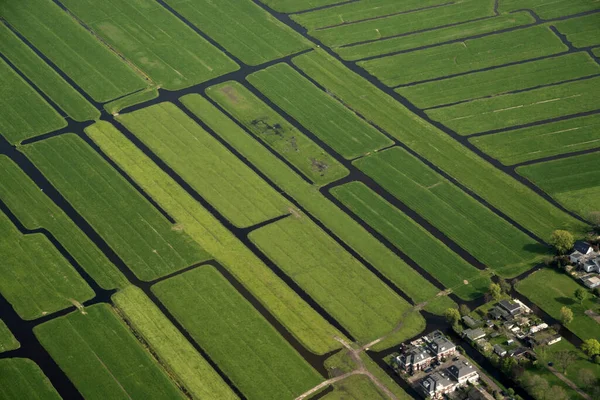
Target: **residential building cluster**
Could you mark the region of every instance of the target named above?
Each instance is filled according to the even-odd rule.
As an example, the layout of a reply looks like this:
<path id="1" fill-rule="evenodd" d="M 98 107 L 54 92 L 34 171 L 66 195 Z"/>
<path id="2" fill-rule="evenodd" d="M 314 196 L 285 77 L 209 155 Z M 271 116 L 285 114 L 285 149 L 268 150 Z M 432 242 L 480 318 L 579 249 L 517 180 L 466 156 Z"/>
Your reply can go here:
<path id="1" fill-rule="evenodd" d="M 579 241 L 575 243 L 573 251 L 569 256 L 570 262 L 586 274 L 580 277 L 583 284 L 590 289 L 600 287 L 600 251 L 598 247 L 594 248 L 593 246 L 585 242 Z"/>

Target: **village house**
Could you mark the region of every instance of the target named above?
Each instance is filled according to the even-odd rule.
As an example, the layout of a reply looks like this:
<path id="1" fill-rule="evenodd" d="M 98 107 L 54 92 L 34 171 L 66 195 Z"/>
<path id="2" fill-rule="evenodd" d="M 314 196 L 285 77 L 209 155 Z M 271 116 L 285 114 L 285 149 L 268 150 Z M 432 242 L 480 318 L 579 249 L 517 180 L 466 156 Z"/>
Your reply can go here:
<path id="1" fill-rule="evenodd" d="M 456 352 L 456 346 L 451 342 L 440 332 L 436 331 L 429 335 L 426 339 L 427 340 L 432 353 L 438 361 L 452 355 Z"/>
<path id="2" fill-rule="evenodd" d="M 394 358 L 395 364 L 401 369 L 407 372 L 412 373 L 425 369 L 431 365 L 434 361 L 442 361 L 446 358 L 456 353 L 456 346 L 450 341 L 439 331 L 435 331 L 430 334 L 422 338 L 419 342 L 426 345 L 411 345 L 402 350 L 400 355 Z"/>
<path id="3" fill-rule="evenodd" d="M 596 276 L 587 276 L 583 278 L 582 277 L 582 281 L 585 286 L 591 289 L 595 288 L 600 287 L 600 277 Z"/>
<path id="4" fill-rule="evenodd" d="M 579 264 L 582 260 L 586 259 L 588 255 L 592 254 L 594 251 L 593 247 L 589 244 L 585 242 L 581 241 L 577 241 L 574 245 L 573 251 L 569 257 L 570 261 L 574 264 Z"/>
<path id="5" fill-rule="evenodd" d="M 582 268 L 586 273 L 600 272 L 600 257 L 598 257 L 594 259 L 589 259 L 586 261 L 582 263 Z"/>
<path id="6" fill-rule="evenodd" d="M 486 334 L 484 330 L 480 328 L 476 328 L 478 329 L 465 329 L 462 333 L 463 337 L 467 338 L 472 341 L 475 341 L 482 338 L 486 336 Z"/>
<path id="7" fill-rule="evenodd" d="M 507 300 L 502 300 L 498 302 L 498 306 L 502 309 L 503 309 L 511 315 L 514 316 L 520 315 L 523 311 L 520 304 L 519 303 Z"/>
<path id="8" fill-rule="evenodd" d="M 395 360 L 396 364 L 402 369 L 408 372 L 413 373 L 424 369 L 428 367 L 435 359 L 429 352 L 426 348 L 417 346 L 412 346 L 402 354 L 396 357 Z"/>
<path id="9" fill-rule="evenodd" d="M 454 380 L 458 382 L 458 385 L 464 385 L 468 383 L 474 383 L 479 379 L 479 375 L 476 369 L 474 369 L 472 365 L 467 362 L 463 361 L 454 364 L 447 368 L 448 373 Z"/>
<path id="10" fill-rule="evenodd" d="M 469 383 L 476 383 L 479 378 L 479 374 L 473 366 L 467 362 L 463 361 L 452 364 L 444 371 L 437 371 L 422 379 L 419 385 L 419 389 L 424 396 L 433 399 L 440 399 L 445 395 L 453 392 L 465 386 Z"/>

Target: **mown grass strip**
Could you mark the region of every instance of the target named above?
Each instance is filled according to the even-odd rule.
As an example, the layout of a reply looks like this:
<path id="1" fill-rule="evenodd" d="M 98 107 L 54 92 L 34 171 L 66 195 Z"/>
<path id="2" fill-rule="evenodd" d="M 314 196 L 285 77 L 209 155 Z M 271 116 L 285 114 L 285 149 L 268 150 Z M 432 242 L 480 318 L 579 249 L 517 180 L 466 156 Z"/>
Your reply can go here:
<path id="1" fill-rule="evenodd" d="M 439 129 L 419 118 L 398 102 L 321 51 L 317 51 L 294 58 L 294 63 L 344 104 L 393 136 L 417 153 L 473 191 L 527 229 L 544 239 L 549 238 L 554 229 L 565 228 L 582 235 L 587 229 L 585 225 L 555 207 L 527 187 L 508 175 L 500 171 L 466 148 Z"/>
<path id="2" fill-rule="evenodd" d="M 13 162 L 5 156 L 0 155 L 0 198 L 25 227 L 32 230 L 42 228 L 48 230 L 80 265 L 86 270 L 99 286 L 106 289 L 121 287 L 127 284 L 127 280 L 93 243 L 57 205 L 41 191 L 39 187 Z"/>
<path id="3" fill-rule="evenodd" d="M 288 213 L 289 203 L 248 167 L 207 132 L 172 103 L 162 103 L 130 113 L 118 116 L 118 121 L 122 123 L 171 167 L 209 202 L 236 226 L 247 227 Z"/>
<path id="4" fill-rule="evenodd" d="M 14 27 L 38 49 L 71 78 L 96 101 L 105 102 L 146 87 L 146 82 L 138 75 L 118 56 L 101 43 L 69 15 L 51 1 L 41 0 L 24 0 L 17 3 L 3 2 L 0 6 L 0 13 L 7 22 Z"/>
<path id="5" fill-rule="evenodd" d="M 591 212 L 600 210 L 600 177 L 598 173 L 598 167 L 600 160 L 600 151 L 590 154 L 566 158 L 558 160 L 535 164 L 518 168 L 517 172 L 531 181 L 555 198 L 566 207 L 573 210 L 585 218 Z"/>
<path id="6" fill-rule="evenodd" d="M 158 89 L 153 87 L 143 90 L 129 95 L 106 104 L 103 107 L 107 112 L 114 115 L 126 108 L 132 106 L 146 102 L 156 98 L 159 96 Z"/>
<path id="7" fill-rule="evenodd" d="M 112 300 L 121 314 L 128 323 L 143 339 L 147 343 L 163 366 L 179 383 L 193 399 L 238 399 L 235 394 L 210 365 L 194 348 L 157 307 L 141 290 L 134 286 L 130 286 L 112 295 Z"/>
<path id="8" fill-rule="evenodd" d="M 4 24 L 0 23 L 0 52 L 7 58 L 44 93 L 48 96 L 68 115 L 76 121 L 94 120 L 100 118 L 100 112 L 91 104 L 86 99 L 47 64 L 39 57 L 24 43 Z"/>
<path id="9" fill-rule="evenodd" d="M 42 234 L 24 235 L 19 232 L 6 215 L 0 212 L 0 235 L 3 239 L 0 243 L 0 273 L 3 277 L 0 281 L 0 292 L 9 301 L 21 318 L 28 320 L 32 320 L 63 309 L 73 305 L 77 302 L 82 303 L 94 296 L 94 292 L 62 255 Z"/>
<path id="10" fill-rule="evenodd" d="M 544 19 L 552 19 L 576 14 L 594 10 L 598 8 L 598 4 L 594 1 L 582 0 L 556 0 L 549 2 L 546 0 L 504 0 L 499 3 L 499 11 L 502 13 L 525 9 L 531 9 L 540 17 Z"/>
<path id="11" fill-rule="evenodd" d="M 229 2 L 226 7 L 211 0 L 182 1 L 176 0 L 165 0 L 165 2 L 243 62 L 250 65 L 257 65 L 311 48 L 311 44 L 292 29 L 278 20 L 251 0 L 240 0 Z"/>
<path id="12" fill-rule="evenodd" d="M 86 220 L 91 224 L 136 275 L 143 280 L 152 280 L 209 258 L 207 254 L 183 232 L 178 230 L 145 199 L 114 169 L 98 154 L 81 139 L 74 135 L 68 134 L 22 147 L 24 151 L 48 179 Z"/>
<path id="13" fill-rule="evenodd" d="M 319 89 L 288 65 L 284 64 L 278 64 L 247 76 L 247 80 L 287 113 L 340 154 L 346 158 L 351 159 L 375 150 L 391 145 L 391 141 L 359 117 Z"/>
<path id="14" fill-rule="evenodd" d="M 320 7 L 331 5 L 339 3 L 346 1 L 347 0 L 260 0 L 262 3 L 279 12 L 286 13 L 290 13 L 303 11 L 308 10 L 315 8 Z"/>
<path id="15" fill-rule="evenodd" d="M 197 202 L 180 186 L 110 124 L 95 124 L 96 129 L 88 131 L 92 139 L 154 199 L 174 218 L 188 235 L 193 238 L 241 282 L 290 332 L 311 351 L 320 354 L 326 353 L 339 347 L 339 343 L 333 340 L 333 336 L 343 336 L 330 325 L 281 280 L 210 213 Z"/>
<path id="16" fill-rule="evenodd" d="M 396 91 L 420 108 L 426 108 L 468 100 L 499 95 L 513 91 L 551 84 L 587 76 L 595 75 L 600 73 L 600 65 L 586 53 L 580 52 L 561 56 L 475 73 L 423 84 L 399 88 Z"/>
<path id="17" fill-rule="evenodd" d="M 9 358 L 0 360 L 0 398 L 7 400 L 20 400 L 27 399 L 50 400 L 60 400 L 61 396 L 56 391 L 41 369 L 33 361 L 23 358 Z"/>
<path id="18" fill-rule="evenodd" d="M 413 82 L 423 81 L 485 68 L 492 67 L 563 52 L 569 50 L 549 28 L 542 26 L 536 26 L 509 32 L 472 39 L 468 39 L 460 43 L 453 43 L 404 54 L 400 54 L 366 61 L 358 62 L 359 65 L 375 76 L 387 86 L 396 86 Z"/>
<path id="19" fill-rule="evenodd" d="M 4 322 L 0 318 L 0 353 L 17 349 L 20 347 L 20 343 L 13 335 L 8 328 Z"/>
<path id="20" fill-rule="evenodd" d="M 85 399 L 130 399 L 134 398 L 171 399 L 184 399 L 183 395 L 151 356 L 137 340 L 133 334 L 108 304 L 99 304 L 85 308 L 84 312 L 74 312 L 66 316 L 54 319 L 34 328 L 35 335 L 82 395 Z"/>
<path id="21" fill-rule="evenodd" d="M 597 13 L 577 18 L 574 18 L 558 22 L 554 25 L 561 33 L 566 35 L 567 40 L 576 47 L 587 47 L 600 44 L 600 14 Z"/>
<path id="22" fill-rule="evenodd" d="M 278 185 L 323 223 L 345 242 L 394 283 L 417 303 L 433 299 L 441 291 L 425 279 L 363 228 L 349 216 L 327 199 L 313 186 L 305 181 L 231 120 L 221 113 L 205 99 L 198 95 L 189 95 L 181 98 L 182 103 L 204 121 L 218 134 Z M 441 297 L 428 307 L 429 312 L 443 313 L 445 308 L 453 306 L 454 302 L 446 297 Z"/>
<path id="23" fill-rule="evenodd" d="M 140 0 L 133 2 L 122 0 L 110 0 L 99 3 L 91 0 L 64 0 L 63 4 L 89 27 L 139 68 L 147 73 L 155 84 L 168 90 L 177 90 L 203 82 L 238 69 L 238 65 L 157 2 L 150 0 Z"/>
<path id="24" fill-rule="evenodd" d="M 490 281 L 489 276 L 471 265 L 439 241 L 418 224 L 361 183 L 353 182 L 332 189 L 332 193 L 351 210 L 438 280 L 446 287 L 451 289 L 460 297 L 466 300 L 471 300 L 477 298 L 487 291 Z"/>
<path id="25" fill-rule="evenodd" d="M 231 81 L 219 85 L 210 87 L 207 91 L 208 95 L 249 130 L 256 137 L 280 154 L 317 185 L 323 185 L 342 178 L 348 174 L 348 170 L 331 156 L 243 86 L 235 81 Z"/>
<path id="26" fill-rule="evenodd" d="M 600 115 L 595 115 L 577 118 L 488 135 L 484 135 L 470 138 L 469 141 L 488 154 L 497 159 L 507 166 L 523 162 L 557 155 L 600 147 Z"/>
<path id="27" fill-rule="evenodd" d="M 264 399 L 292 399 L 319 383 L 323 379 L 262 316 L 235 289 L 232 285 L 212 267 L 205 266 L 158 283 L 152 289 L 183 326 L 240 390 L 247 398 Z"/>

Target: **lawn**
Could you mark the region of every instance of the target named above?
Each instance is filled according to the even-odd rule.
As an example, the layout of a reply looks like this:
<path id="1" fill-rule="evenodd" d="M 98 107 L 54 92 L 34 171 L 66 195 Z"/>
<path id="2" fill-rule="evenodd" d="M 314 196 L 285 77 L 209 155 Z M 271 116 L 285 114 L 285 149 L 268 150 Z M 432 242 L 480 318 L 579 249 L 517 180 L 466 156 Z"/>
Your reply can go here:
<path id="1" fill-rule="evenodd" d="M 8 328 L 4 322 L 0 318 L 0 353 L 17 349 L 20 347 L 20 343 L 13 335 Z"/>
<path id="2" fill-rule="evenodd" d="M 7 400 L 21 400 L 26 399 L 49 400 L 60 400 L 61 396 L 56 391 L 41 369 L 33 361 L 23 358 L 9 358 L 0 360 L 0 398 Z"/>
<path id="3" fill-rule="evenodd" d="M 572 43 L 574 47 L 585 47 L 594 46 L 600 44 L 600 15 L 596 13 L 581 17 L 567 20 L 556 23 L 555 25 L 559 32 L 566 35 L 567 40 Z"/>
<path id="4" fill-rule="evenodd" d="M 130 286 L 111 296 L 115 306 L 131 328 L 137 333 L 152 350 L 154 354 L 162 365 L 194 399 L 238 399 L 236 395 L 204 358 L 194 348 L 182 334 L 141 290 L 134 286 Z"/>
<path id="5" fill-rule="evenodd" d="M 531 275 L 516 286 L 517 290 L 528 298 L 546 312 L 556 319 L 560 319 L 560 310 L 564 305 L 573 311 L 574 317 L 573 321 L 565 326 L 571 331 L 577 335 L 583 340 L 590 338 L 596 338 L 600 337 L 600 325 L 593 319 L 584 314 L 585 310 L 598 308 L 596 301 L 590 296 L 581 304 L 575 299 L 574 294 L 575 290 L 584 286 L 563 273 L 552 269 L 543 269 Z"/>
<path id="6" fill-rule="evenodd" d="M 0 212 L 0 258 L 2 262 L 0 266 L 0 292 L 11 304 L 20 317 L 26 320 L 32 320 L 71 306 L 76 302 L 82 303 L 93 297 L 94 293 L 91 289 L 71 265 L 43 234 L 24 235 L 19 232 L 6 215 Z"/>
<path id="7" fill-rule="evenodd" d="M 318 185 L 324 185 L 344 177 L 349 173 L 347 169 L 290 123 L 238 82 L 231 81 L 219 85 L 210 87 L 207 91 L 208 95 L 247 129 L 252 134 L 283 157 L 314 183 Z"/>
<path id="8" fill-rule="evenodd" d="M 388 146 L 392 144 L 390 140 L 350 110 L 322 91 L 287 64 L 278 64 L 247 76 L 247 80 L 277 105 L 335 151 L 347 159 L 351 159 Z"/>
<path id="9" fill-rule="evenodd" d="M 585 391 L 591 389 L 590 387 L 586 387 L 586 383 L 582 382 L 580 374 L 582 370 L 587 370 L 592 372 L 596 377 L 600 377 L 600 365 L 591 361 L 587 356 L 567 340 L 564 339 L 559 342 L 546 348 L 547 352 L 545 356 L 545 361 L 555 361 L 555 366 L 561 373 L 563 372 L 556 363 L 555 358 L 555 353 L 563 351 L 570 351 L 576 353 L 577 357 L 575 361 L 569 364 L 566 375 L 568 379 L 572 380 L 576 385 Z"/>
<path id="10" fill-rule="evenodd" d="M 325 400 L 353 400 L 351 399 L 360 400 L 367 399 L 378 400 L 376 399 L 385 400 L 389 398 L 375 386 L 367 376 L 363 375 L 354 375 L 337 382 L 332 385 L 334 390 L 321 398 Z"/>
<path id="11" fill-rule="evenodd" d="M 99 304 L 85 309 L 84 313 L 78 311 L 49 321 L 34 328 L 34 333 L 52 357 L 73 383 L 84 398 L 89 399 L 184 399 L 184 396 L 143 346 L 108 304 Z"/>
<path id="12" fill-rule="evenodd" d="M 81 215 L 89 222 L 135 274 L 142 280 L 152 280 L 209 258 L 207 254 L 183 232 L 178 230 L 122 176 L 85 142 L 75 135 L 67 134 L 26 146 L 22 148 L 27 155 L 49 180 Z"/>
<path id="13" fill-rule="evenodd" d="M 222 276 L 213 267 L 205 266 L 161 282 L 154 286 L 153 290 L 175 317 L 248 399 L 292 399 L 324 380 L 292 347 L 260 313 Z"/>

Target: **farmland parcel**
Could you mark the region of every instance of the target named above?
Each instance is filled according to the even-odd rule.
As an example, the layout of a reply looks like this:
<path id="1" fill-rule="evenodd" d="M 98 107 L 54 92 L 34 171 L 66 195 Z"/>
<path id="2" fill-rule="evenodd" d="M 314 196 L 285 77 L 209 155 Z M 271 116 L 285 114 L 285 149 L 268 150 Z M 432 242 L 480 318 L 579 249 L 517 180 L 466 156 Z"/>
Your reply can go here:
<path id="1" fill-rule="evenodd" d="M 0 360 L 0 398 L 7 400 L 19 400 L 28 399 L 51 400 L 60 400 L 61 396 L 55 390 L 42 371 L 33 361 L 22 358 L 10 358 Z"/>
<path id="2" fill-rule="evenodd" d="M 20 343 L 16 339 L 10 331 L 4 322 L 0 318 L 0 353 L 17 349 L 20 347 Z"/>

